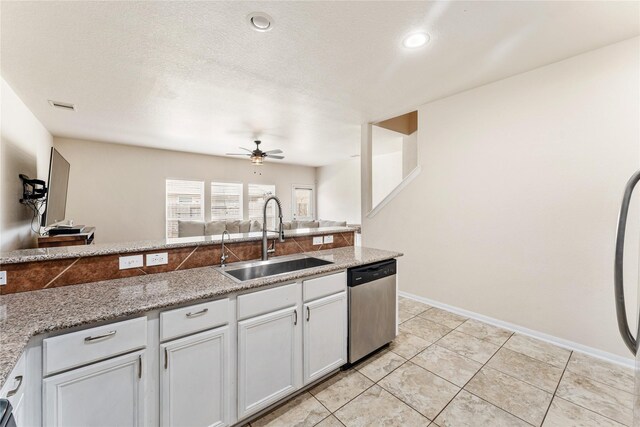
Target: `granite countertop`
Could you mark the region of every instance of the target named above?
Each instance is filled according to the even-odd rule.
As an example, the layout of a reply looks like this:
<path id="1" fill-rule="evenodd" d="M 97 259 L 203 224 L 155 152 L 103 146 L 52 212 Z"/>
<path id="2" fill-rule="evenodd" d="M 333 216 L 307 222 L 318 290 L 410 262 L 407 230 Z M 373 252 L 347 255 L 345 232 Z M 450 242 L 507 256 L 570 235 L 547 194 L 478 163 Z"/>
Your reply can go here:
<path id="1" fill-rule="evenodd" d="M 47 332 L 135 315 L 176 305 L 253 289 L 285 282 L 307 276 L 335 271 L 402 256 L 401 253 L 362 247 L 345 247 L 306 253 L 330 260 L 334 263 L 280 275 L 237 283 L 223 275 L 214 267 L 206 267 L 77 285 L 0 296 L 0 388 L 10 373 L 31 337 Z"/>
<path id="2" fill-rule="evenodd" d="M 221 234 L 220 235 L 206 236 L 175 238 L 116 243 L 100 243 L 89 245 L 46 248 L 39 248 L 0 252 L 0 264 L 11 264 L 58 259 L 64 259 L 81 257 L 149 251 L 196 246 L 215 245 L 221 243 Z M 359 227 L 328 227 L 285 230 L 285 237 L 300 237 L 324 234 L 359 231 Z M 248 233 L 231 233 L 225 243 L 260 241 L 262 237 L 262 232 L 252 232 Z M 268 237 L 272 239 L 277 237 L 277 233 L 268 233 Z"/>

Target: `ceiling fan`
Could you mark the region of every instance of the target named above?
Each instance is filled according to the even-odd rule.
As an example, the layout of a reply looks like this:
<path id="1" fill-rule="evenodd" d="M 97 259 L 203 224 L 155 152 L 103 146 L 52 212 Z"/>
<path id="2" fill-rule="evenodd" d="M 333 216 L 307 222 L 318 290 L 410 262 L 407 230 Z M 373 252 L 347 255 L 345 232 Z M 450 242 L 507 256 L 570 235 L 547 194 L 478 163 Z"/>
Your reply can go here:
<path id="1" fill-rule="evenodd" d="M 259 146 L 262 142 L 259 140 L 255 140 L 256 148 L 254 151 L 241 147 L 239 148 L 248 152 L 249 153 L 227 153 L 227 155 L 236 156 L 245 156 L 249 157 L 254 165 L 262 165 L 265 158 L 267 157 L 275 159 L 284 159 L 284 156 L 276 155 L 284 152 L 279 149 L 264 151 L 260 150 Z"/>

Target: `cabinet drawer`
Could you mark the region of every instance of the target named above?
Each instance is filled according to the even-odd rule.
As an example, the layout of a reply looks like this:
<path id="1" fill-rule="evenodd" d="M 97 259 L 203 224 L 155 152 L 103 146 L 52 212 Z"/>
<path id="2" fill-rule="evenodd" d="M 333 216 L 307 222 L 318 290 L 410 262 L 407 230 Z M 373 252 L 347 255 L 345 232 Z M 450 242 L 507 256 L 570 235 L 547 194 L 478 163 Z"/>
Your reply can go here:
<path id="1" fill-rule="evenodd" d="M 160 315 L 160 337 L 161 341 L 175 338 L 223 325 L 229 323 L 229 298 L 218 300 L 162 312 Z"/>
<path id="2" fill-rule="evenodd" d="M 299 297 L 300 288 L 298 283 L 287 285 L 243 295 L 238 297 L 238 321 L 250 317 L 297 305 Z"/>
<path id="3" fill-rule="evenodd" d="M 147 340 L 147 317 L 142 317 L 75 332 L 50 338 L 43 340 L 43 374 L 47 375 L 78 366 L 95 362 L 110 357 L 145 347 Z"/>
<path id="4" fill-rule="evenodd" d="M 345 271 L 338 273 L 320 277 L 303 281 L 303 293 L 304 301 L 307 302 L 319 298 L 335 294 L 346 290 L 347 284 L 347 276 Z"/>

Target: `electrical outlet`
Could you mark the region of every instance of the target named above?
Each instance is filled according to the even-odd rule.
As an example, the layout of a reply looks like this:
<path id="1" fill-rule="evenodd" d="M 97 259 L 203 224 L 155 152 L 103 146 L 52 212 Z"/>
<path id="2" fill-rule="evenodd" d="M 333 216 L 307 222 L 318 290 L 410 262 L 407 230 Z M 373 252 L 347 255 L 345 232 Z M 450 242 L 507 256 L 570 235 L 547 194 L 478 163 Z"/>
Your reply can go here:
<path id="1" fill-rule="evenodd" d="M 143 255 L 135 255 L 129 256 L 119 257 L 119 270 L 128 269 L 142 267 L 144 266 L 144 262 Z"/>
<path id="2" fill-rule="evenodd" d="M 8 284 L 7 283 L 7 278 L 6 271 L 0 271 L 0 286 Z"/>
<path id="3" fill-rule="evenodd" d="M 323 243 L 323 237 L 321 236 L 315 236 L 317 237 L 313 237 L 313 245 L 322 245 Z"/>
<path id="4" fill-rule="evenodd" d="M 168 264 L 168 253 L 164 252 L 166 253 L 162 253 L 148 254 L 146 256 L 146 266 L 152 266 L 163 265 Z"/>
<path id="5" fill-rule="evenodd" d="M 324 236 L 324 244 L 329 244 L 333 243 L 333 235 L 326 235 L 328 236 Z"/>

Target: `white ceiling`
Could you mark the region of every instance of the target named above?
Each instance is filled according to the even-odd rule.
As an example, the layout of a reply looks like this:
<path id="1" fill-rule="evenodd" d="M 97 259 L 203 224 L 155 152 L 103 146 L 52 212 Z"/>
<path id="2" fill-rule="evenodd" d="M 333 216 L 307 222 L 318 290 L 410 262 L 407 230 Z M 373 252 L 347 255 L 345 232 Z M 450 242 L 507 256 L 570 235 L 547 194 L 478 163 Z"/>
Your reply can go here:
<path id="1" fill-rule="evenodd" d="M 286 162 L 318 166 L 348 158 L 359 151 L 360 123 L 387 118 L 414 109 L 417 105 L 640 34 L 639 2 L 500 2 L 314 2 L 310 1 L 288 2 L 17 2 L 1 1 L 1 74 L 53 135 L 213 154 L 237 151 L 237 145 L 251 147 L 252 132 L 262 132 L 263 149 L 283 148 Z M 250 29 L 244 17 L 252 11 L 265 11 L 276 20 L 272 30 L 261 34 Z M 426 30 L 433 39 L 427 47 L 412 51 L 400 48 L 402 37 L 415 30 Z M 47 99 L 77 103 L 76 113 L 52 109 Z"/>

